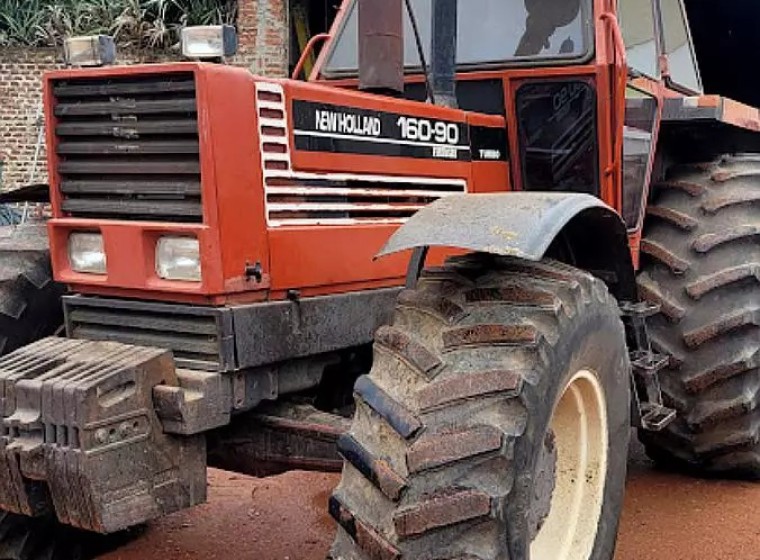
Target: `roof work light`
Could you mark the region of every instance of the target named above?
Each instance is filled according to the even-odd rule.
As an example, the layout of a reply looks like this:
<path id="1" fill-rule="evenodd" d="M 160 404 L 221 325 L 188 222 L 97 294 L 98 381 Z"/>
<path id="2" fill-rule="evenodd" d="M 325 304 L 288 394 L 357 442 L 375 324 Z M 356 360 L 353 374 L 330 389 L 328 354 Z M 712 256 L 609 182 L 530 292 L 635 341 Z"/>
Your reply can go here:
<path id="1" fill-rule="evenodd" d="M 116 59 L 116 48 L 114 38 L 104 35 L 96 35 L 92 36 L 72 37 L 64 39 L 64 54 L 66 64 L 72 66 L 85 66 L 89 67 L 110 65 L 114 63 Z"/>
<path id="2" fill-rule="evenodd" d="M 238 42 L 235 27 L 230 25 L 219 25 L 217 26 L 201 26 L 187 27 L 182 30 L 181 39 L 183 55 L 189 58 L 205 59 L 230 57 L 237 53 Z"/>

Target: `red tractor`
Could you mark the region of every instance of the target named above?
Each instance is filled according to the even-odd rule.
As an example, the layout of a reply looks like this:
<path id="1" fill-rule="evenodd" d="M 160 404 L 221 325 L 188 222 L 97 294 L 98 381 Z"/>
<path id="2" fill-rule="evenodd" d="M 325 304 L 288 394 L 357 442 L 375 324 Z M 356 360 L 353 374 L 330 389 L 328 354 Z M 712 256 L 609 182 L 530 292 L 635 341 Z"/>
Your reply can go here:
<path id="1" fill-rule="evenodd" d="M 0 360 L 3 426 L 0 442 L 0 507 L 8 512 L 0 526 L 0 558 L 39 560 L 76 541 L 55 523 L 98 533 L 114 533 L 205 500 L 206 464 L 264 476 L 294 468 L 344 470 L 329 509 L 339 526 L 332 560 L 610 560 L 622 503 L 631 422 L 655 462 L 701 473 L 754 477 L 760 475 L 758 392 L 760 388 L 760 155 L 758 110 L 727 98 L 704 95 L 686 15 L 681 0 L 346 0 L 309 81 L 263 79 L 236 68 L 200 62 L 148 66 L 68 69 L 45 76 L 47 137 L 53 218 L 48 225 L 54 277 L 72 291 L 64 299 L 66 338 L 44 338 Z M 226 54 L 230 29 L 188 30 L 185 47 L 193 56 Z M 736 38 L 712 46 L 711 81 L 728 84 L 722 64 Z M 696 6 L 701 32 L 726 15 Z M 749 101 L 751 79 L 723 89 Z"/>

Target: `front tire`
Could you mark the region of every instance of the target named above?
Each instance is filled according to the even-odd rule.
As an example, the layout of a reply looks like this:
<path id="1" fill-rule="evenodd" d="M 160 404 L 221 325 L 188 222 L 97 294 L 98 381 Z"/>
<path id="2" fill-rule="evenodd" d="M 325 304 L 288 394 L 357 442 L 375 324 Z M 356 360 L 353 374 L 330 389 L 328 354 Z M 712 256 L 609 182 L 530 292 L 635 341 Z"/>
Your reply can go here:
<path id="1" fill-rule="evenodd" d="M 392 326 L 381 329 L 376 338 L 375 362 L 370 375 L 357 382 L 357 410 L 351 430 L 338 444 L 346 460 L 342 479 L 329 507 L 340 528 L 330 556 L 334 560 L 505 560 L 523 558 L 538 560 L 610 560 L 613 555 L 624 488 L 629 431 L 629 365 L 624 333 L 616 303 L 601 282 L 575 269 L 550 261 L 535 264 L 512 260 L 468 257 L 451 261 L 445 268 L 426 272 L 415 290 L 402 293 Z"/>

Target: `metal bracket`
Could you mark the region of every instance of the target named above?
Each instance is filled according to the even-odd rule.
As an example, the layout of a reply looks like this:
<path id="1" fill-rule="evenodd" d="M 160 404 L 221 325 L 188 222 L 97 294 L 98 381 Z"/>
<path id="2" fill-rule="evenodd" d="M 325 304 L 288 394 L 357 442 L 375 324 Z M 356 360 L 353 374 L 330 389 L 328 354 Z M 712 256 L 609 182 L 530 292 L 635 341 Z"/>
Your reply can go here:
<path id="1" fill-rule="evenodd" d="M 428 253 L 429 253 L 429 246 L 423 246 L 414 248 L 408 267 L 405 284 L 407 289 L 415 289 L 418 281 L 424 269 Z"/>
<path id="2" fill-rule="evenodd" d="M 676 411 L 663 405 L 659 373 L 667 367 L 669 360 L 667 356 L 655 353 L 652 349 L 646 322 L 647 318 L 656 315 L 660 310 L 659 306 L 647 302 L 633 303 L 625 302 L 620 304 L 620 311 L 626 325 L 628 335 L 631 361 L 631 379 L 635 408 L 634 424 L 648 431 L 661 431 L 675 419 Z"/>

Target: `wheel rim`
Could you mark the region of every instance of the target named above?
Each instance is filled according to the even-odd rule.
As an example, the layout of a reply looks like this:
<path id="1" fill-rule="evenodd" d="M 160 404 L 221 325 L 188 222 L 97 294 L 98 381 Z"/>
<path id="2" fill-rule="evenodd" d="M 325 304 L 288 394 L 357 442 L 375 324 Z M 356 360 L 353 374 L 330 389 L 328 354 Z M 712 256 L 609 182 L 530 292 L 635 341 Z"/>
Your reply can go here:
<path id="1" fill-rule="evenodd" d="M 596 376 L 588 370 L 577 372 L 566 386 L 553 412 L 550 427 L 556 449 L 556 461 L 554 465 L 554 482 L 548 512 L 530 547 L 531 557 L 535 560 L 588 560 L 593 550 L 601 516 L 607 468 L 608 432 L 604 391 Z"/>

